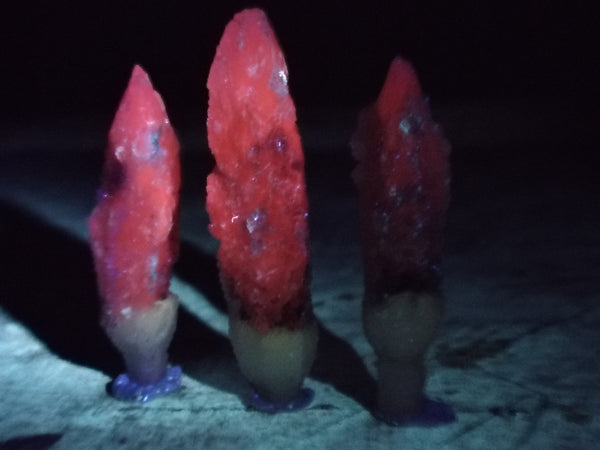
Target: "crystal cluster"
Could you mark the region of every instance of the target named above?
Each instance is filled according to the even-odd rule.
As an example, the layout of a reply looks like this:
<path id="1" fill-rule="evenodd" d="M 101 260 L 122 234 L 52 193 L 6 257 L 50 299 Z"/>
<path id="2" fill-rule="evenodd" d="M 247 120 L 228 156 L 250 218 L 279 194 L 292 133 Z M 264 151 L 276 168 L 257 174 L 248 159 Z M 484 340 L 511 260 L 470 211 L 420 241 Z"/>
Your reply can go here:
<path id="1" fill-rule="evenodd" d="M 110 131 L 103 172 L 103 180 L 98 203 L 89 220 L 92 247 L 101 295 L 105 302 L 104 308 L 106 315 L 121 314 L 126 317 L 134 310 L 151 307 L 156 301 L 165 298 L 168 292 L 171 267 L 177 255 L 178 244 L 177 227 L 177 213 L 180 182 L 180 171 L 178 158 L 179 144 L 168 118 L 161 97 L 154 91 L 148 76 L 141 67 L 135 66 L 128 86 L 122 99 Z"/>
<path id="2" fill-rule="evenodd" d="M 209 104 L 207 125 L 209 145 L 216 161 L 216 167 L 207 179 L 207 207 L 211 220 L 210 231 L 220 242 L 218 257 L 225 292 L 241 318 L 246 319 L 258 330 L 265 332 L 274 326 L 300 327 L 310 306 L 307 279 L 308 252 L 307 245 L 307 201 L 304 176 L 304 158 L 297 128 L 295 107 L 288 91 L 288 73 L 284 57 L 266 15 L 259 8 L 239 12 L 228 24 L 218 47 L 208 78 Z"/>
<path id="3" fill-rule="evenodd" d="M 363 243 L 363 255 L 365 270 L 366 298 L 377 298 L 409 289 L 418 290 L 436 288 L 439 282 L 439 269 L 446 212 L 449 200 L 449 148 L 439 127 L 433 122 L 427 101 L 423 98 L 417 77 L 411 65 L 399 57 L 392 62 L 382 90 L 375 104 L 362 112 L 357 129 L 352 139 L 351 146 L 358 164 L 353 176 L 359 192 L 360 224 Z"/>

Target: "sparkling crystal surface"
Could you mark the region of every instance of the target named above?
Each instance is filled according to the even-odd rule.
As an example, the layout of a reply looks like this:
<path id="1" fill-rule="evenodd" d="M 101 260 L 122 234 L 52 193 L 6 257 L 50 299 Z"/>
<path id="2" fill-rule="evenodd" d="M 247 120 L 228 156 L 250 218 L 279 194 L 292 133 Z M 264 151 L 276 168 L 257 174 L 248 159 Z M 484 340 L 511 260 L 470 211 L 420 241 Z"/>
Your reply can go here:
<path id="1" fill-rule="evenodd" d="M 92 248 L 101 296 L 104 300 L 105 313 L 126 315 L 133 309 L 151 307 L 155 301 L 167 297 L 171 266 L 176 258 L 178 246 L 177 225 L 178 196 L 180 185 L 179 144 L 166 113 L 162 99 L 152 86 L 148 76 L 141 67 L 135 66 L 110 130 L 98 203 L 88 221 Z"/>
<path id="2" fill-rule="evenodd" d="M 307 246 L 307 201 L 304 176 L 304 157 L 296 123 L 295 107 L 288 91 L 288 73 L 284 57 L 266 15 L 259 8 L 239 12 L 227 25 L 217 50 L 208 78 L 209 104 L 207 125 L 209 145 L 216 161 L 216 167 L 207 179 L 207 209 L 211 220 L 210 231 L 220 242 L 218 256 L 224 287 L 229 296 L 240 302 L 240 314 L 263 332 L 275 325 L 293 327 L 300 326 L 309 305 L 307 278 L 308 251 Z"/>
<path id="3" fill-rule="evenodd" d="M 449 148 L 438 125 L 432 120 L 428 103 L 424 98 L 416 75 L 411 65 L 399 57 L 392 62 L 383 87 L 376 103 L 361 113 L 357 129 L 351 141 L 351 147 L 358 164 L 353 175 L 359 192 L 360 224 L 363 243 L 363 254 L 367 295 L 381 296 L 407 289 L 435 288 L 439 282 L 439 271 L 446 215 L 449 199 Z"/>

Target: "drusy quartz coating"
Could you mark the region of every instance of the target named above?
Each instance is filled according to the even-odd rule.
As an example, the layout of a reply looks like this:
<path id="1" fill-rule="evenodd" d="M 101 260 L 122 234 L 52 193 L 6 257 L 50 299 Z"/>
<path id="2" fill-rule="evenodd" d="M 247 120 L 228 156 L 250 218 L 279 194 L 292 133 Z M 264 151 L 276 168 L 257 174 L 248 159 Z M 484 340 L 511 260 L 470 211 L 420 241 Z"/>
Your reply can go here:
<path id="1" fill-rule="evenodd" d="M 148 76 L 141 67 L 135 66 L 110 130 L 98 203 L 88 221 L 92 248 L 101 296 L 104 300 L 104 310 L 108 315 L 119 314 L 126 316 L 134 309 L 151 307 L 157 301 L 167 296 L 171 267 L 176 258 L 178 246 L 177 225 L 178 196 L 180 187 L 179 144 L 168 119 L 162 99 L 153 88 Z"/>
<path id="2" fill-rule="evenodd" d="M 383 87 L 376 103 L 362 112 L 350 146 L 358 163 L 353 175 L 358 189 L 361 232 L 367 297 L 373 296 L 377 298 L 407 289 L 437 289 L 446 213 L 449 200 L 449 148 L 438 125 L 432 120 L 429 107 L 422 94 L 418 79 L 411 65 L 399 57 L 392 61 Z"/>
<path id="3" fill-rule="evenodd" d="M 296 123 L 295 107 L 288 91 L 288 73 L 284 57 L 266 15 L 260 9 L 249 9 L 236 14 L 226 27 L 218 48 L 208 77 L 209 103 L 207 126 L 209 144 L 217 165 L 207 180 L 207 209 L 211 220 L 210 231 L 220 242 L 218 257 L 224 288 L 229 299 L 239 307 L 239 315 L 264 333 L 274 326 L 299 327 L 310 305 L 307 280 L 308 249 L 307 244 L 307 201 L 304 176 L 304 157 Z"/>

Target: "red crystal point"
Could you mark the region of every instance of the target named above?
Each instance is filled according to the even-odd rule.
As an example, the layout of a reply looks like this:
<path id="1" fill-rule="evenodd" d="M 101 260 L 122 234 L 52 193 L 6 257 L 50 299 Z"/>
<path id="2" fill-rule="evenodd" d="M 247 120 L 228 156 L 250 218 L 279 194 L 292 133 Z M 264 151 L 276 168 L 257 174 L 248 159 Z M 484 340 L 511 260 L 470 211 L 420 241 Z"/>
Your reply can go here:
<path id="1" fill-rule="evenodd" d="M 241 314 L 262 332 L 276 325 L 295 327 L 301 325 L 309 300 L 307 281 L 308 252 L 307 247 L 307 201 L 304 176 L 304 158 L 297 128 L 295 108 L 287 87 L 288 75 L 284 57 L 266 15 L 259 8 L 239 12 L 228 24 L 218 47 L 208 76 L 209 104 L 207 125 L 209 144 L 217 165 L 207 179 L 207 209 L 211 220 L 210 231 L 220 242 L 218 257 L 225 289 L 229 295 L 241 303 Z"/>
<path id="2" fill-rule="evenodd" d="M 178 196 L 180 185 L 180 170 L 178 158 L 179 144 L 168 118 L 161 97 L 154 91 L 148 76 L 141 67 L 135 66 L 127 88 L 122 99 L 110 130 L 99 200 L 89 219 L 90 238 L 101 295 L 105 302 L 105 310 L 108 314 L 117 313 L 127 314 L 128 308 L 142 308 L 151 307 L 155 301 L 167 297 L 171 267 L 176 258 L 178 246 L 177 225 Z"/>
<path id="3" fill-rule="evenodd" d="M 386 80 L 376 103 L 362 112 L 357 129 L 351 143 L 354 155 L 359 162 L 353 175 L 359 191 L 360 219 L 367 290 L 372 293 L 392 293 L 405 289 L 435 288 L 439 282 L 439 272 L 446 212 L 449 200 L 449 148 L 439 127 L 433 122 L 427 102 L 423 97 L 416 74 L 410 64 L 399 57 L 392 61 Z"/>

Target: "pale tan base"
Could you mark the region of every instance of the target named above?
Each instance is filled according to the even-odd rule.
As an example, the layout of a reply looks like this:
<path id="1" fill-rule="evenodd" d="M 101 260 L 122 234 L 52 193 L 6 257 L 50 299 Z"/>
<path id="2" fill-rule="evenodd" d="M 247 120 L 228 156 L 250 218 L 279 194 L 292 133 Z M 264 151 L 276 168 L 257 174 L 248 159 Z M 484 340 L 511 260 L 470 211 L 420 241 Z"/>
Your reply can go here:
<path id="1" fill-rule="evenodd" d="M 243 374 L 263 399 L 275 402 L 282 402 L 292 399 L 298 394 L 304 379 L 310 370 L 315 358 L 318 338 L 318 329 L 314 320 L 309 321 L 300 329 L 293 330 L 281 327 L 275 327 L 265 334 L 260 333 L 247 322 L 230 316 L 230 325 L 229 334 L 238 363 Z"/>
<path id="2" fill-rule="evenodd" d="M 167 350 L 175 331 L 177 315 L 178 301 L 176 296 L 170 294 L 166 299 L 157 301 L 151 308 L 143 310 L 133 310 L 104 316 L 102 324 L 111 341 L 120 351 L 124 359 L 128 376 L 134 381 L 143 385 L 153 384 L 165 377 L 167 366 Z"/>
<path id="3" fill-rule="evenodd" d="M 424 355 L 434 336 L 442 314 L 442 299 L 439 294 L 430 292 L 417 292 L 407 291 L 376 302 L 363 302 L 363 323 L 367 339 L 373 347 L 378 358 L 378 408 L 382 413 L 393 416 L 399 416 L 418 412 L 423 404 L 423 391 L 425 380 Z"/>

